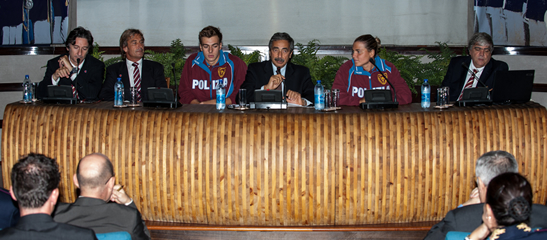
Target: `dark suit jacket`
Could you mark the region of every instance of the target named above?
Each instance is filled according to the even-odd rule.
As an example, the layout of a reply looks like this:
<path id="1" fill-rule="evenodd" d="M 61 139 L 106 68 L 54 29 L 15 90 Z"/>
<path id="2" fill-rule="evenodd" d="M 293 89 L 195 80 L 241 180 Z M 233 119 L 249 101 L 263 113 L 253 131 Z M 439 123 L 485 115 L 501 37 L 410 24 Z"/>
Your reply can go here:
<path id="1" fill-rule="evenodd" d="M 19 239 L 23 240 L 34 239 L 54 239 L 65 240 L 63 239 L 72 240 L 76 239 L 78 240 L 97 239 L 93 230 L 70 225 L 68 224 L 54 222 L 49 214 L 32 214 L 21 217 L 19 223 L 14 227 L 5 229 L 0 232 L 0 239 L 5 240 L 15 240 Z"/>
<path id="2" fill-rule="evenodd" d="M 450 101 L 456 101 L 458 98 L 467 79 L 466 78 L 471 60 L 471 56 L 459 56 L 451 59 L 447 72 L 441 85 L 450 87 L 449 91 Z M 493 87 L 494 79 L 494 72 L 499 71 L 506 71 L 509 69 L 507 64 L 502 61 L 498 61 L 492 58 L 485 67 L 479 79 L 483 83 L 490 89 L 494 88 Z M 483 85 L 477 82 L 477 86 L 481 86 Z"/>
<path id="3" fill-rule="evenodd" d="M 134 73 L 128 73 L 128 69 L 125 60 L 109 66 L 106 71 L 106 78 L 100 93 L 99 98 L 106 101 L 114 101 L 114 86 L 120 74 L 122 75 L 122 81 L 124 85 L 124 94 L 125 100 L 130 100 L 130 82 L 129 75 Z M 143 59 L 141 77 L 141 94 L 142 100 L 148 100 L 147 87 L 168 87 L 164 75 L 164 68 L 162 64 L 156 62 Z"/>
<path id="4" fill-rule="evenodd" d="M 293 64 L 289 62 L 286 69 L 285 76 L 285 84 L 286 88 L 285 91 L 290 90 L 300 93 L 302 98 L 304 98 L 312 102 L 314 101 L 314 86 L 312 82 L 310 72 L 308 68 L 303 66 Z M 271 61 L 265 61 L 263 62 L 249 64 L 245 80 L 241 87 L 242 88 L 246 89 L 248 102 L 254 102 L 254 91 L 269 83 L 270 76 L 274 75 Z"/>
<path id="5" fill-rule="evenodd" d="M 16 225 L 20 217 L 19 218 L 20 213 L 18 208 L 16 204 L 12 199 L 9 193 L 9 191 L 3 188 L 0 188 L 0 229 L 11 227 L 12 227 Z"/>
<path id="6" fill-rule="evenodd" d="M 115 203 L 108 203 L 100 199 L 85 197 L 79 197 L 73 204 L 61 203 L 58 204 L 53 215 L 55 221 L 92 229 L 97 233 L 104 233 L 121 231 L 125 231 L 131 234 L 132 240 L 146 239 L 150 239 L 149 233 L 134 202 L 127 206 Z"/>
<path id="7" fill-rule="evenodd" d="M 94 100 L 98 100 L 98 96 L 103 82 L 105 67 L 104 63 L 88 54 L 86 57 L 83 65 L 75 80 L 77 81 L 78 93 L 80 99 L 93 101 Z M 59 67 L 58 59 L 68 54 L 64 54 L 52 59 L 47 62 L 47 69 L 43 79 L 38 86 L 36 95 L 38 99 L 41 99 L 48 96 L 47 86 L 52 85 L 51 79 L 52 75 Z M 58 85 L 72 85 L 72 80 L 69 78 L 60 78 Z"/>
<path id="8" fill-rule="evenodd" d="M 472 232 L 475 229 L 482 224 L 483 204 L 474 204 L 449 211 L 443 220 L 442 220 L 431 228 L 424 240 L 441 239 L 445 239 L 446 234 L 450 231 Z M 529 226 L 533 228 L 542 228 L 547 227 L 547 206 L 539 204 L 534 204 L 532 208 L 532 213 Z"/>

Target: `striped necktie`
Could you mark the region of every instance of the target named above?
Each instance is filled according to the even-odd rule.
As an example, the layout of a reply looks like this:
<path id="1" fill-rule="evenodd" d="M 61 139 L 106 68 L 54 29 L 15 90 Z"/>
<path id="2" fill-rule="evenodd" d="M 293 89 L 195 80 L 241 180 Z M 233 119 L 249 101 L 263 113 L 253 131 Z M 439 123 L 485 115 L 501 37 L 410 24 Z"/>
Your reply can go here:
<path id="1" fill-rule="evenodd" d="M 476 74 L 478 71 L 477 69 L 473 69 L 473 74 L 471 74 L 470 78 L 469 78 L 461 92 L 458 99 L 456 100 L 460 101 L 462 99 L 464 90 L 468 88 L 471 88 L 473 85 Z"/>
<path id="2" fill-rule="evenodd" d="M 138 67 L 138 63 L 134 62 L 136 63 L 131 64 L 134 66 L 133 79 L 134 77 L 134 86 L 137 90 L 138 94 L 137 97 L 137 101 L 140 102 L 141 102 L 141 85 L 140 72 Z"/>

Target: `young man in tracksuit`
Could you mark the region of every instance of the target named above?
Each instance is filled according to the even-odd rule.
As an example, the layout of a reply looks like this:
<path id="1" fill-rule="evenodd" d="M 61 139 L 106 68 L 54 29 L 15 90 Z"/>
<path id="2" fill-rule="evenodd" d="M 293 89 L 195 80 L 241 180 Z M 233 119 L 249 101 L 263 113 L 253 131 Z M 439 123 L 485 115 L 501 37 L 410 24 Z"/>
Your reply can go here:
<path id="1" fill-rule="evenodd" d="M 240 87 L 244 81 L 247 67 L 244 61 L 237 57 L 228 53 L 222 52 L 222 35 L 219 29 L 212 26 L 207 26 L 199 34 L 200 48 L 200 52 L 190 55 L 184 66 L 178 91 L 181 104 L 216 104 L 216 90 L 220 84 L 223 84 L 226 91 L 226 104 L 234 104 Z"/>

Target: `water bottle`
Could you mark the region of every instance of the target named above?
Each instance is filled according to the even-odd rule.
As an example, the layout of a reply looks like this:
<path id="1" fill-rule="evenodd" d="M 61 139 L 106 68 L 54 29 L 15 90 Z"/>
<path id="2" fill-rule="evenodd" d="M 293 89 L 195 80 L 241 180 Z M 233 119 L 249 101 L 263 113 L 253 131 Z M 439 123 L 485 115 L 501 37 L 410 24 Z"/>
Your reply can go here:
<path id="1" fill-rule="evenodd" d="M 424 79 L 424 82 L 421 87 L 421 107 L 424 108 L 429 108 L 430 106 L 430 96 L 431 88 L 428 82 L 428 79 Z"/>
<path id="2" fill-rule="evenodd" d="M 121 78 L 117 78 L 117 81 L 114 86 L 114 91 L 115 95 L 114 100 L 114 106 L 115 106 L 119 107 L 123 105 L 124 95 L 124 86 L 121 80 Z"/>
<path id="3" fill-rule="evenodd" d="M 314 101 L 315 109 L 318 110 L 323 110 L 325 105 L 324 88 L 322 84 L 321 85 L 321 80 L 317 80 L 317 83 L 314 88 Z"/>
<path id="4" fill-rule="evenodd" d="M 29 75 L 25 75 L 25 78 L 23 82 L 23 102 L 26 103 L 31 103 L 33 98 L 33 94 L 32 83 L 29 77 Z"/>
<path id="5" fill-rule="evenodd" d="M 216 106 L 217 110 L 224 110 L 226 106 L 225 101 L 226 103 L 226 94 L 225 89 L 222 83 L 219 83 L 218 87 L 216 90 Z"/>

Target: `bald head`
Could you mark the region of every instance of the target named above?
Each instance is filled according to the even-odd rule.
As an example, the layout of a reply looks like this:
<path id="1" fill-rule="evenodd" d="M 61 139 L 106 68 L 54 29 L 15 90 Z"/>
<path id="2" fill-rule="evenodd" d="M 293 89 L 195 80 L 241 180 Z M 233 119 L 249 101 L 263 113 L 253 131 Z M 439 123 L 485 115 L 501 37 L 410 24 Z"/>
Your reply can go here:
<path id="1" fill-rule="evenodd" d="M 77 168 L 76 175 L 78 182 L 79 187 L 81 191 L 98 190 L 104 189 L 106 187 L 106 183 L 110 180 L 111 177 L 114 177 L 113 166 L 109 159 L 105 155 L 98 153 L 93 153 L 82 158 L 79 163 Z"/>

